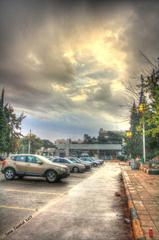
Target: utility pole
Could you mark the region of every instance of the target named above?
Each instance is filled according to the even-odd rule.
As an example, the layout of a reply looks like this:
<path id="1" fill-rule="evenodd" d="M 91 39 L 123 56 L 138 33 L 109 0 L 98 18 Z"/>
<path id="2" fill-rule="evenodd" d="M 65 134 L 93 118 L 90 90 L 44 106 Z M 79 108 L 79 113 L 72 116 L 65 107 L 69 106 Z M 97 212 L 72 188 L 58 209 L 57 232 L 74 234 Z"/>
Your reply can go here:
<path id="1" fill-rule="evenodd" d="M 28 154 L 32 153 L 31 152 L 31 128 L 29 132 L 28 145 Z"/>
<path id="2" fill-rule="evenodd" d="M 146 146 L 145 131 L 145 120 L 144 115 L 145 107 L 144 92 L 144 78 L 141 74 L 141 90 L 140 94 L 139 107 L 138 109 L 139 111 L 142 115 L 143 120 L 142 131 L 143 147 L 143 161 L 145 164 L 146 158 Z"/>
<path id="3" fill-rule="evenodd" d="M 145 120 L 143 115 L 143 159 L 145 164 L 146 158 L 146 150 L 145 137 Z M 144 113 L 143 112 L 143 114 L 144 114 Z"/>

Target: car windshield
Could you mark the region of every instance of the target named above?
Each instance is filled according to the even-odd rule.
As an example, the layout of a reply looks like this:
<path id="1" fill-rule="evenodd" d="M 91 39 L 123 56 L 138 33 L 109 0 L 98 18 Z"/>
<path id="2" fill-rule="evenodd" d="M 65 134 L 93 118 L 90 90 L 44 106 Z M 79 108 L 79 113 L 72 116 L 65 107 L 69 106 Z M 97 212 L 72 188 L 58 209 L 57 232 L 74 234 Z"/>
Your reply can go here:
<path id="1" fill-rule="evenodd" d="M 72 161 L 74 163 L 78 162 L 74 159 L 72 158 L 68 160 Z"/>
<path id="2" fill-rule="evenodd" d="M 91 161 L 93 161 L 96 160 L 91 157 L 87 158 Z"/>
<path id="3" fill-rule="evenodd" d="M 87 158 L 85 158 L 80 160 L 84 161 L 91 162 L 93 161 Z"/>
<path id="4" fill-rule="evenodd" d="M 67 164 L 71 164 L 74 162 L 70 160 L 71 159 L 57 157 L 53 157 L 49 159 L 51 160 L 49 161 L 55 162 L 53 161 L 60 163 Z"/>
<path id="5" fill-rule="evenodd" d="M 73 163 L 72 158 L 71 160 L 66 158 L 65 157 L 66 162 L 67 160 L 69 164 L 70 162 L 70 164 Z"/>

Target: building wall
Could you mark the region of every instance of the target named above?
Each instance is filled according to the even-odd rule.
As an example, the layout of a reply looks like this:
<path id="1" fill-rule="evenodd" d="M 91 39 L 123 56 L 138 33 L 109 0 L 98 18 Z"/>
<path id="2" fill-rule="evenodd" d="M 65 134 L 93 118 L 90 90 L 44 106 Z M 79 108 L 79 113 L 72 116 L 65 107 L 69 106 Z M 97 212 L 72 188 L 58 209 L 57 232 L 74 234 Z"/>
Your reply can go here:
<path id="1" fill-rule="evenodd" d="M 83 153 L 87 153 L 91 156 L 97 156 L 104 159 L 111 159 L 116 158 L 116 157 L 122 150 L 122 145 L 120 144 L 75 144 L 67 143 L 65 144 L 60 144 L 56 145 L 59 152 L 62 151 L 64 152 L 65 156 L 74 155 L 79 156 Z"/>

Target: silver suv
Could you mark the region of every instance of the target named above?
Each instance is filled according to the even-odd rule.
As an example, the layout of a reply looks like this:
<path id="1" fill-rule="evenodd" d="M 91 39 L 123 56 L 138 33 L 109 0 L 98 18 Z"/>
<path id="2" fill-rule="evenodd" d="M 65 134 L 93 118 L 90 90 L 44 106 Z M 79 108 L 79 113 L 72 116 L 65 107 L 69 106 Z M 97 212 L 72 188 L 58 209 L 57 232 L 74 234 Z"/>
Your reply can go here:
<path id="1" fill-rule="evenodd" d="M 46 158 L 42 156 L 38 155 L 28 154 L 14 154 L 16 155 L 12 155 L 4 160 L 2 163 L 2 168 L 1 170 L 7 180 L 11 180 L 15 178 L 15 176 L 23 177 L 24 176 L 28 176 L 45 177 L 48 182 L 55 182 L 60 179 L 68 177 L 70 175 L 70 171 L 68 167 L 67 166 L 51 162 Z"/>

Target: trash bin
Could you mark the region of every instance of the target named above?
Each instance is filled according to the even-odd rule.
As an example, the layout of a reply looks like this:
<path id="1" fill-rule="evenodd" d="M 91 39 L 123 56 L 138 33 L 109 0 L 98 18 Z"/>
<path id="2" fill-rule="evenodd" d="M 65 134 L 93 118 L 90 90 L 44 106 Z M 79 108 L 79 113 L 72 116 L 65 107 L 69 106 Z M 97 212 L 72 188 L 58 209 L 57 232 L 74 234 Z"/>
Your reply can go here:
<path id="1" fill-rule="evenodd" d="M 135 159 L 131 159 L 130 165 L 132 170 L 136 170 L 138 168 L 137 163 Z"/>

